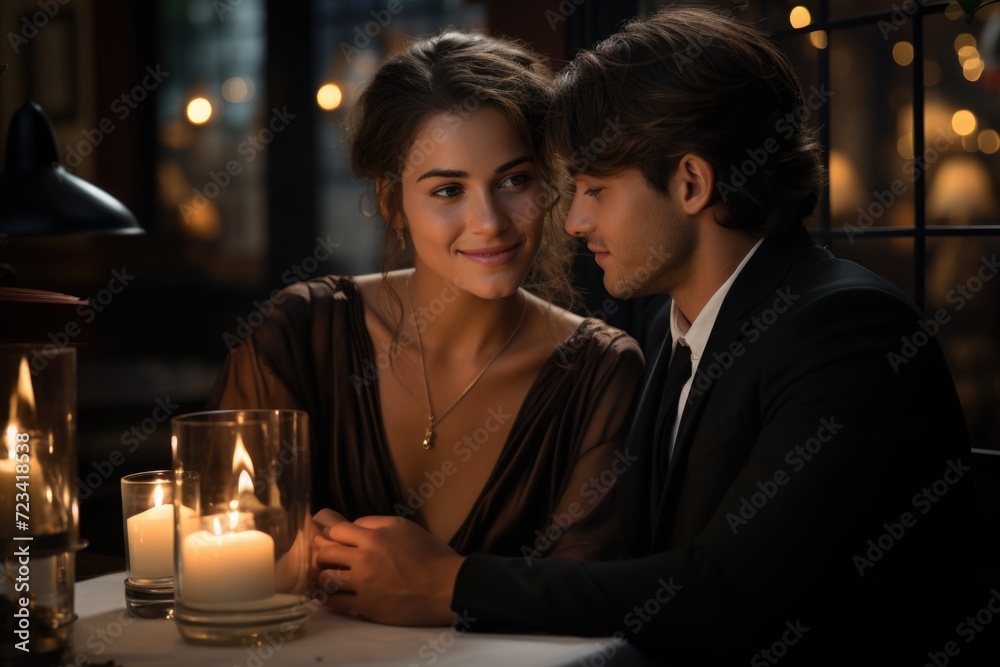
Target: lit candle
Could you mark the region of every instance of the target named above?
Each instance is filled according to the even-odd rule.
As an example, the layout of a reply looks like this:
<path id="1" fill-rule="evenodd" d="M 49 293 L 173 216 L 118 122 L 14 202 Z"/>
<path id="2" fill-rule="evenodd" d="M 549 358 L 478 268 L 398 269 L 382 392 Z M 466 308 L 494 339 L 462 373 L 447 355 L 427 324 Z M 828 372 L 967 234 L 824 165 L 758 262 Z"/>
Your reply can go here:
<path id="1" fill-rule="evenodd" d="M 35 400 L 27 357 L 23 357 L 19 365 L 17 389 L 10 397 L 9 421 L 4 430 L 3 437 L 6 454 L 0 454 L 0 537 L 9 538 L 14 535 L 44 535 L 58 532 L 50 501 L 51 490 L 46 494 L 43 471 L 38 455 L 39 449 L 51 447 L 51 438 L 36 431 L 24 429 L 18 420 L 26 415 L 30 422 L 35 420 Z M 20 525 L 28 528 L 14 530 Z M 24 515 L 18 518 L 17 511 Z M 23 525 L 15 522 L 24 521 Z"/>
<path id="2" fill-rule="evenodd" d="M 163 486 L 158 484 L 153 493 L 155 506 L 126 519 L 129 554 L 129 576 L 133 579 L 150 579 L 174 576 L 174 508 L 172 504 L 163 504 Z M 181 507 L 182 516 L 193 516 L 194 512 L 190 508 Z"/>
<path id="3" fill-rule="evenodd" d="M 15 499 L 20 490 L 16 485 L 16 461 L 13 450 L 9 450 L 9 457 L 0 458 L 0 537 L 8 539 L 14 535 L 16 503 Z"/>
<path id="4" fill-rule="evenodd" d="M 180 582 L 183 592 L 183 599 L 187 602 L 240 602 L 269 598 L 275 591 L 274 540 L 267 534 L 253 529 L 238 531 L 236 529 L 253 521 L 249 513 L 231 512 L 227 515 L 217 515 L 210 518 L 212 531 L 200 530 L 185 536 L 182 541 Z M 228 532 L 223 526 L 228 522 Z"/>

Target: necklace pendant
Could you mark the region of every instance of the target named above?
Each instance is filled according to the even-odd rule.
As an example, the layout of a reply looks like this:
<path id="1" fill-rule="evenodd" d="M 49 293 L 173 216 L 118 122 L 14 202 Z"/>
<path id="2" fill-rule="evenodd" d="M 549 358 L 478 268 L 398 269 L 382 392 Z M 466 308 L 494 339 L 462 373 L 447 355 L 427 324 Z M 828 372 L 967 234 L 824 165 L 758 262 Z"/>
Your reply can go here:
<path id="1" fill-rule="evenodd" d="M 425 432 L 425 436 L 422 442 L 422 446 L 425 450 L 429 450 L 433 444 L 433 433 L 432 426 L 428 426 Z"/>

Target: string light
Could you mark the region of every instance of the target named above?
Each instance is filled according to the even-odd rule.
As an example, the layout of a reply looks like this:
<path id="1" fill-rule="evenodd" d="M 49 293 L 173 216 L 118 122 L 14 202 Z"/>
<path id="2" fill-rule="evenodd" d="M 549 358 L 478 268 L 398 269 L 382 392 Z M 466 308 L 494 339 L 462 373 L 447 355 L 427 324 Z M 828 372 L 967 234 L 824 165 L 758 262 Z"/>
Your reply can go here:
<path id="1" fill-rule="evenodd" d="M 193 124 L 200 125 L 205 123 L 211 118 L 213 111 L 212 106 L 208 99 L 201 97 L 196 97 L 189 102 L 186 109 L 187 118 Z"/>
<path id="2" fill-rule="evenodd" d="M 789 21 L 792 27 L 797 29 L 808 26 L 812 21 L 810 11 L 805 7 L 800 5 L 793 8 L 790 12 L 789 17 Z"/>
<path id="3" fill-rule="evenodd" d="M 316 97 L 318 105 L 323 109 L 328 111 L 338 108 L 342 102 L 343 96 L 341 89 L 336 83 L 327 83 L 318 89 Z"/>

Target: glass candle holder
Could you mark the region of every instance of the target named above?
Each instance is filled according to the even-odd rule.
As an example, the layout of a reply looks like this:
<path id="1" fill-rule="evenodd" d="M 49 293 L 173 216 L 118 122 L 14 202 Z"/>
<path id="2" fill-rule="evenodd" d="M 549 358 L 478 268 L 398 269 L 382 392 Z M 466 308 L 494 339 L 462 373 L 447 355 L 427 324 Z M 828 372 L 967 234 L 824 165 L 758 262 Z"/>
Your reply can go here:
<path id="1" fill-rule="evenodd" d="M 279 632 L 286 640 L 296 635 L 307 618 L 310 503 L 309 432 L 308 418 L 305 412 L 292 410 L 227 410 L 187 414 L 172 419 L 172 444 L 176 483 L 174 506 L 185 510 L 175 512 L 175 618 L 180 635 L 189 642 L 206 644 L 253 644 Z"/>
<path id="2" fill-rule="evenodd" d="M 5 638 L 0 644 L 0 665 L 36 664 L 40 660 L 60 660 L 72 647 L 72 624 L 76 618 L 74 611 L 75 553 L 85 545 L 78 538 L 78 508 L 74 482 L 77 466 L 75 434 L 76 410 L 76 349 L 71 347 L 0 344 L 0 472 L 0 552 L 4 568 L 0 574 L 0 630 Z"/>
<path id="3" fill-rule="evenodd" d="M 131 474 L 122 478 L 121 485 L 126 564 L 125 597 L 127 610 L 133 616 L 141 618 L 172 618 L 174 609 L 174 503 L 175 477 L 173 472 L 163 470 Z M 182 507 L 181 512 L 193 512 L 190 508 Z"/>

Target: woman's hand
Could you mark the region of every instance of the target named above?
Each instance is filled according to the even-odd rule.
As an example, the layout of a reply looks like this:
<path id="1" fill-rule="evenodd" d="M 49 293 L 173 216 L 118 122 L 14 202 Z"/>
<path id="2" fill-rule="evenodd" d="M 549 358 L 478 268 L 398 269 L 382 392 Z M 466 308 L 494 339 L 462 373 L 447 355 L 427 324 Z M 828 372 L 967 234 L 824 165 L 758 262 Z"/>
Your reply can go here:
<path id="1" fill-rule="evenodd" d="M 332 594 L 326 603 L 332 610 L 343 613 L 356 613 L 375 621 L 395 625 L 448 625 L 456 618 L 450 608 L 456 576 L 464 558 L 443 542 L 409 520 L 392 516 L 375 516 L 363 517 L 352 523 L 331 510 L 322 510 L 314 518 L 322 533 L 314 538 L 311 563 L 317 573 L 316 581 Z"/>

